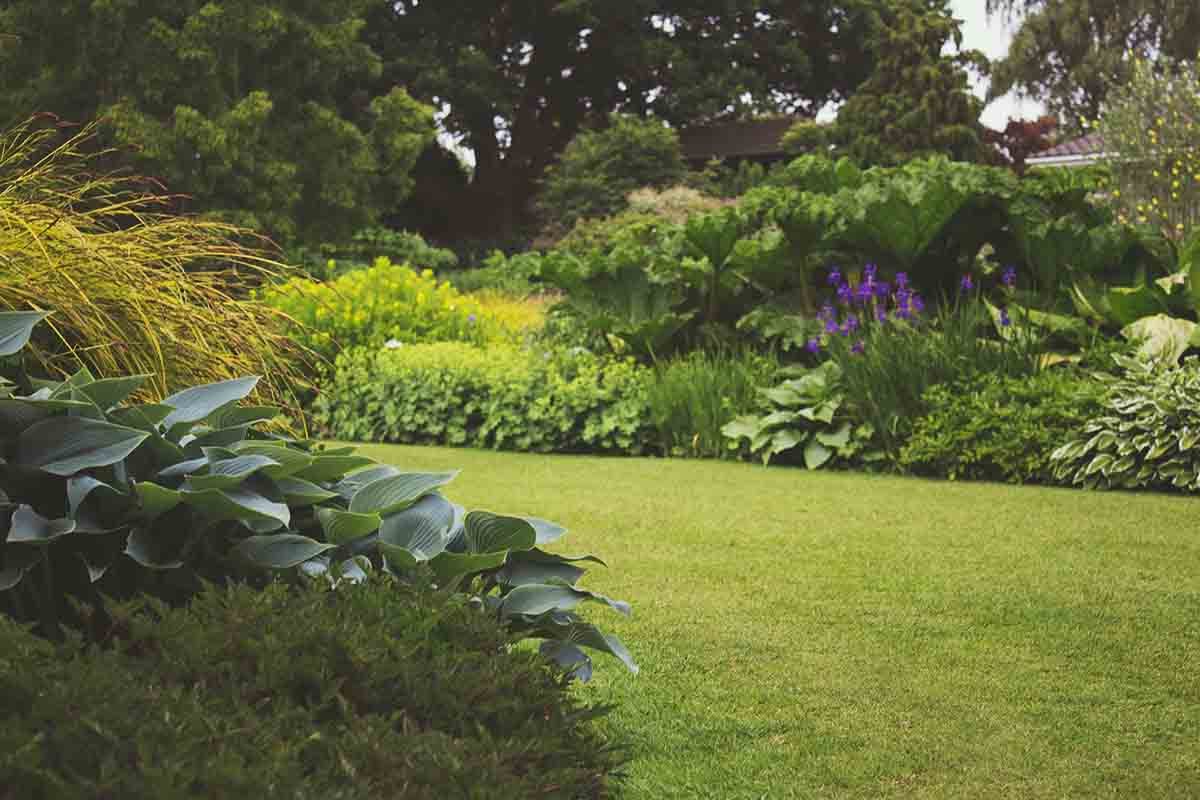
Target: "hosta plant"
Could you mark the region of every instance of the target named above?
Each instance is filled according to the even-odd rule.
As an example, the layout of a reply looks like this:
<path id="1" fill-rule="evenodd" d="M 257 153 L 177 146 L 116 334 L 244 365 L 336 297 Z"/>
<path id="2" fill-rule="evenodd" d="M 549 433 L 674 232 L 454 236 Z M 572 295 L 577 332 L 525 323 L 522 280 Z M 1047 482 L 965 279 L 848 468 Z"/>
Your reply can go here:
<path id="1" fill-rule="evenodd" d="M 1200 489 L 1200 407 L 1200 360 L 1192 356 L 1175 368 L 1123 356 L 1113 356 L 1125 370 L 1122 376 L 1106 378 L 1112 382 L 1101 402 L 1101 414 L 1083 427 L 1082 435 L 1056 449 L 1051 455 L 1056 480 L 1091 488 L 1170 488 L 1192 491 Z"/>
<path id="2" fill-rule="evenodd" d="M 0 552 L 0 600 L 16 618 L 40 621 L 42 634 L 56 636 L 62 621 L 74 621 L 71 599 L 102 606 L 101 597 L 147 592 L 184 600 L 199 588 L 199 581 L 259 580 L 273 572 L 353 580 L 376 568 L 404 576 L 426 564 L 443 588 L 477 592 L 478 603 L 518 634 L 547 640 L 542 650 L 586 679 L 591 662 L 580 646 L 611 653 L 635 668 L 623 644 L 577 617 L 574 609 L 584 601 L 598 601 L 626 614 L 630 606 L 578 588 L 582 562 L 603 563 L 591 556 L 563 557 L 542 549 L 566 531 L 544 520 L 463 510 L 439 493 L 455 474 L 405 472 L 354 453 L 352 448 L 329 449 L 256 429 L 278 414 L 273 408 L 239 406 L 258 380 L 245 378 L 186 389 L 155 404 L 125 404 L 146 376 L 98 379 L 84 369 L 63 382 L 40 382 L 26 395 L 10 384 L 0 394 L 0 521 L 6 532 Z M 18 352 L 45 313 L 0 313 L 0 356 Z"/>
<path id="3" fill-rule="evenodd" d="M 849 417 L 840 383 L 841 371 L 835 362 L 828 361 L 811 370 L 804 370 L 775 387 L 761 391 L 769 413 L 761 415 L 744 415 L 725 425 L 722 431 L 730 440 L 729 449 L 738 449 L 744 439 L 749 441 L 749 449 L 767 464 L 776 455 L 794 450 L 801 452 L 806 468 L 816 469 L 830 462 L 879 461 L 883 454 L 872 446 L 874 431 L 871 425 L 857 423 Z"/>

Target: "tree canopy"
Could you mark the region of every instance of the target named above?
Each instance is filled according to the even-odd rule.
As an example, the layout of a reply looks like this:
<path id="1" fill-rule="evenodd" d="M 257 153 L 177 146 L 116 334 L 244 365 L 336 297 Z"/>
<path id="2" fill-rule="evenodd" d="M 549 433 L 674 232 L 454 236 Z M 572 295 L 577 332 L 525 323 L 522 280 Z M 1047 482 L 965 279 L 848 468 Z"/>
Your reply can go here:
<path id="1" fill-rule="evenodd" d="M 54 0 L 1 0 L 0 29 L 11 35 L 0 43 L 0 65 L 6 80 L 0 113 L 12 121 L 43 110 L 77 122 L 105 116 L 110 124 L 102 130 L 112 143 L 130 148 L 132 161 L 148 175 L 193 198 L 189 209 L 259 228 L 284 238 L 336 239 L 376 220 L 382 211 L 395 207 L 411 189 L 410 169 L 434 134 L 433 111 L 382 80 L 382 61 L 361 38 L 366 14 L 379 0 Z"/>
<path id="2" fill-rule="evenodd" d="M 1109 87 L 1124 83 L 1129 77 L 1132 58 L 1136 55 L 1194 60 L 1200 47 L 1200 4 L 1191 0 L 987 0 L 988 14 L 1023 15 L 1006 57 L 995 63 L 989 91 L 994 98 L 1016 88 L 1021 94 L 1043 101 L 1049 111 L 1059 116 L 1066 129 L 1080 131 L 1082 120 L 1097 119 Z"/>
<path id="3" fill-rule="evenodd" d="M 403 0 L 378 4 L 365 35 L 384 61 L 384 77 L 445 111 L 444 125 L 474 151 L 477 166 L 473 184 L 475 217 L 505 229 L 522 217 L 545 170 L 581 128 L 602 126 L 610 112 L 650 113 L 676 126 L 764 110 L 814 112 L 830 99 L 843 99 L 871 72 L 872 58 L 861 46 L 872 9 L 885 0 L 835 0 L 831 2 L 780 0 L 486 0 Z"/>

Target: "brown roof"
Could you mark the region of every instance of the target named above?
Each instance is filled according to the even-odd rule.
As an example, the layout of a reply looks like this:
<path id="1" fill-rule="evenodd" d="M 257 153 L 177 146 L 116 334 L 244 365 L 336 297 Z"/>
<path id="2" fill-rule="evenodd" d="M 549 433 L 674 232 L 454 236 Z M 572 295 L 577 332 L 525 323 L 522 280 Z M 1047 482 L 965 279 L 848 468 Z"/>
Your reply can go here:
<path id="1" fill-rule="evenodd" d="M 1069 156 L 1083 156 L 1104 153 L 1104 144 L 1102 138 L 1097 134 L 1090 134 L 1085 136 L 1062 143 L 1043 151 L 1034 154 L 1028 158 L 1049 158 Z"/>
<path id="2" fill-rule="evenodd" d="M 679 138 L 684 157 L 689 160 L 706 160 L 710 158 L 780 156 L 784 154 L 780 142 L 786 132 L 797 122 L 808 118 L 796 116 L 739 121 L 692 127 L 680 131 Z"/>

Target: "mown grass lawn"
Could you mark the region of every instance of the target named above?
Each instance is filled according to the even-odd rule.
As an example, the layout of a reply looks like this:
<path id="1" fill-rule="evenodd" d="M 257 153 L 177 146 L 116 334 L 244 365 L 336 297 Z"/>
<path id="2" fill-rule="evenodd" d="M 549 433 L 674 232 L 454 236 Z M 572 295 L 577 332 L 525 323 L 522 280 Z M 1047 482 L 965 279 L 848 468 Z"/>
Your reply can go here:
<path id="1" fill-rule="evenodd" d="M 625 794 L 633 798 L 917 797 L 922 798 L 1200 798 L 1200 499 L 927 481 L 710 462 L 516 455 L 451 449 L 368 446 L 369 455 L 410 469 L 464 468 L 447 494 L 469 507 L 545 516 L 572 528 L 561 550 L 597 552 L 611 564 L 584 577 L 585 585 L 634 603 L 632 620 L 595 607 L 590 616 L 623 638 L 643 668 L 635 677 L 614 660 L 598 656 L 595 680 L 579 691 L 618 707 L 604 725 L 633 748 Z"/>

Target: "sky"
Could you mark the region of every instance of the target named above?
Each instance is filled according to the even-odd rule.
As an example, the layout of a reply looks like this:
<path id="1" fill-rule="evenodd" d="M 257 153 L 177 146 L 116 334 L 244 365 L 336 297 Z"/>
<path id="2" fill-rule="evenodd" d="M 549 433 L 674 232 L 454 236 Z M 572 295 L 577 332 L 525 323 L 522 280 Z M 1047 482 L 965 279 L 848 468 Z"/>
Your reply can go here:
<path id="1" fill-rule="evenodd" d="M 1016 24 L 1016 19 L 1006 25 L 1000 15 L 993 15 L 990 20 L 985 12 L 985 0 L 952 0 L 951 5 L 955 17 L 963 20 L 963 48 L 981 50 L 989 59 L 997 59 L 1006 55 Z M 1042 104 L 1028 100 L 1020 101 L 1011 93 L 988 104 L 982 117 L 984 124 L 993 128 L 1002 129 L 1010 117 L 1035 118 L 1043 112 Z M 977 82 L 975 89 L 978 96 L 986 95 L 987 80 Z"/>

